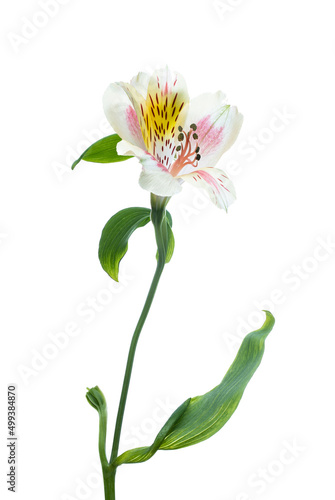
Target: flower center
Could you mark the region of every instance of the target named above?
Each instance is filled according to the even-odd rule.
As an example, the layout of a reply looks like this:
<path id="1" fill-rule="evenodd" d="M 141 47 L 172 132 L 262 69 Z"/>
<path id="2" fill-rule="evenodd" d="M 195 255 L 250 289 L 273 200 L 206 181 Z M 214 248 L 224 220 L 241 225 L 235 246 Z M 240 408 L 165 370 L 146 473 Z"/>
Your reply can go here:
<path id="1" fill-rule="evenodd" d="M 184 167 L 188 166 L 188 165 L 194 168 L 197 168 L 199 160 L 201 159 L 201 155 L 199 154 L 200 148 L 198 145 L 198 136 L 196 133 L 197 128 L 196 124 L 190 124 L 190 130 L 186 133 L 180 125 L 178 128 L 179 133 L 178 140 L 180 144 L 176 147 L 176 151 L 179 155 L 170 168 L 170 172 L 174 177 L 178 175 Z"/>
<path id="2" fill-rule="evenodd" d="M 149 83 L 146 100 L 140 104 L 139 115 L 139 120 L 143 138 L 148 152 L 167 168 L 173 163 L 175 154 L 175 136 L 178 132 L 178 125 L 184 123 L 184 118 L 186 115 L 188 104 L 183 93 L 176 87 L 177 79 L 164 83 L 158 78 L 151 79 Z"/>

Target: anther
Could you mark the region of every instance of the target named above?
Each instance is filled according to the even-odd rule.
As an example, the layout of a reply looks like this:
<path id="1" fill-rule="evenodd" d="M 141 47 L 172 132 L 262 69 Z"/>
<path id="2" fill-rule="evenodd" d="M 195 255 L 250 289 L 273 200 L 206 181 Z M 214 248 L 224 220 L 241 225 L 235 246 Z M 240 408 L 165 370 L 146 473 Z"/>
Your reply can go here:
<path id="1" fill-rule="evenodd" d="M 193 124 L 190 125 L 190 128 L 194 130 L 192 131 L 196 131 L 197 127 L 197 125 L 193 123 Z"/>
<path id="2" fill-rule="evenodd" d="M 198 162 L 201 158 L 201 155 L 199 154 L 196 155 L 196 159 Z"/>
<path id="3" fill-rule="evenodd" d="M 178 126 L 178 129 L 181 133 L 183 129 L 181 126 Z"/>
<path id="4" fill-rule="evenodd" d="M 195 151 L 197 153 L 199 153 L 200 149 L 200 147 L 198 146 Z"/>
<path id="5" fill-rule="evenodd" d="M 197 140 L 198 138 L 198 136 L 195 132 L 193 135 L 193 139 Z"/>
<path id="6" fill-rule="evenodd" d="M 184 139 L 184 134 L 182 133 L 181 132 L 178 136 L 178 140 L 181 141 L 185 140 Z"/>
<path id="7" fill-rule="evenodd" d="M 180 145 L 176 147 L 176 151 L 180 151 L 181 150 L 181 146 Z"/>

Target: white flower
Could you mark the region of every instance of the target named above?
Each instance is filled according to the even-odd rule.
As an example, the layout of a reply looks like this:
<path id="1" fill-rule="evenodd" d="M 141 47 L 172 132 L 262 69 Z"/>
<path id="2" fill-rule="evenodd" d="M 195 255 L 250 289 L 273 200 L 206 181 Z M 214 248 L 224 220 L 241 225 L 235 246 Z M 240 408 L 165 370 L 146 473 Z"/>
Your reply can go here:
<path id="1" fill-rule="evenodd" d="M 167 68 L 157 70 L 151 75 L 141 72 L 128 83 L 119 82 L 111 84 L 107 89 L 103 98 L 104 111 L 112 127 L 123 140 L 117 144 L 117 152 L 121 155 L 135 155 L 143 166 L 139 181 L 141 187 L 159 196 L 169 197 L 180 192 L 183 181 L 206 190 L 214 204 L 220 208 L 226 208 L 236 199 L 233 185 L 224 172 L 214 167 L 224 152 L 235 142 L 241 127 L 243 119 L 237 108 L 226 104 L 224 94 L 220 91 L 213 94 L 206 93 L 190 101 L 185 81 L 179 73 L 174 74 Z"/>

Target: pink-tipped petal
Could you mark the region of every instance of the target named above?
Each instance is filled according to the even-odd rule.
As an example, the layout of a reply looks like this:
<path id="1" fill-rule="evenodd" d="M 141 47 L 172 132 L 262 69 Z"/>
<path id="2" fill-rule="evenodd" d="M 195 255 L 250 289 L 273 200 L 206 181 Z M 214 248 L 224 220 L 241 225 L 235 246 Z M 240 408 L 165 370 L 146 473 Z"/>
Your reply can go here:
<path id="1" fill-rule="evenodd" d="M 230 180 L 222 170 L 214 168 L 203 168 L 205 169 L 200 169 L 188 174 L 180 176 L 179 178 L 198 188 L 204 189 L 208 194 L 212 202 L 219 208 L 227 210 L 228 208 L 236 198 L 234 186 Z"/>
<path id="2" fill-rule="evenodd" d="M 116 82 L 124 91 L 128 97 L 136 113 L 140 128 L 143 142 L 144 140 L 145 147 L 147 147 L 147 140 L 145 134 L 146 127 L 145 120 L 145 115 L 144 111 L 146 106 L 144 97 L 142 95 L 134 86 L 129 83 L 123 82 Z"/>
<path id="3" fill-rule="evenodd" d="M 123 139 L 141 148 L 145 147 L 139 122 L 135 110 L 130 101 L 127 95 L 119 85 L 114 83 L 107 88 L 103 97 L 103 105 L 105 114 L 114 131 Z"/>
<path id="4" fill-rule="evenodd" d="M 225 103 L 225 95 L 220 91 L 213 94 L 209 93 L 199 96 L 190 102 L 189 110 L 186 121 L 188 126 L 193 123 L 197 125 L 196 133 L 198 137 L 198 144 L 200 148 L 201 159 L 199 163 L 200 168 L 214 167 L 217 163 L 224 152 L 228 150 L 236 140 L 242 125 L 243 117 L 238 111 L 235 106 L 230 106 Z"/>

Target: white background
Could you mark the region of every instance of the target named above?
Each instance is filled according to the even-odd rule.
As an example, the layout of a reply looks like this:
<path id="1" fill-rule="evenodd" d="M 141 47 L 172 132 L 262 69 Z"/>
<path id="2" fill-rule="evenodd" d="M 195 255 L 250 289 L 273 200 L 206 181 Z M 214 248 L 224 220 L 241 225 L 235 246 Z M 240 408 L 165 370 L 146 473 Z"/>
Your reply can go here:
<path id="1" fill-rule="evenodd" d="M 97 449 L 98 417 L 85 400 L 85 388 L 99 384 L 108 399 L 111 435 L 129 343 L 155 268 L 155 247 L 152 226 L 138 231 L 131 239 L 129 251 L 121 265 L 121 285 L 115 285 L 101 268 L 96 254 L 101 228 L 116 211 L 129 206 L 148 206 L 149 196 L 136 183 L 141 168 L 135 160 L 108 166 L 82 162 L 73 173 L 68 166 L 90 143 L 112 132 L 104 122 L 101 97 L 109 82 L 129 79 L 139 71 L 166 64 L 183 73 L 191 96 L 221 88 L 246 117 L 239 140 L 220 162 L 236 186 L 238 198 L 227 216 L 186 186 L 168 205 L 173 216 L 176 247 L 172 262 L 166 268 L 155 301 L 139 343 L 124 424 L 125 438 L 121 449 L 149 444 L 168 415 L 187 397 L 204 393 L 219 382 L 235 356 L 242 336 L 262 324 L 260 309 L 268 308 L 275 314 L 277 323 L 267 342 L 264 358 L 232 419 L 216 436 L 199 445 L 175 452 L 160 452 L 148 463 L 120 468 L 117 477 L 117 499 L 169 500 L 182 498 L 224 500 L 327 498 L 333 489 L 334 409 L 333 392 L 335 232 L 334 225 L 334 44 L 332 2 L 247 0 L 199 1 L 63 1 L 53 13 L 43 15 L 42 0 L 2 2 L 1 182 L 0 241 L 1 291 L 1 489 L 6 493 L 7 454 L 6 445 L 6 384 L 16 382 L 18 397 L 18 500 L 103 500 Z M 62 333 L 63 347 L 58 349 L 50 336 Z M 75 322 L 75 337 L 67 335 Z"/>

